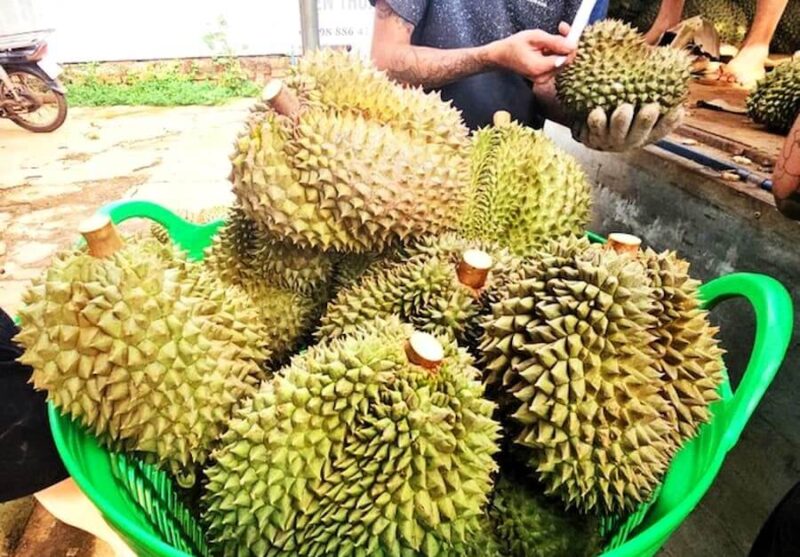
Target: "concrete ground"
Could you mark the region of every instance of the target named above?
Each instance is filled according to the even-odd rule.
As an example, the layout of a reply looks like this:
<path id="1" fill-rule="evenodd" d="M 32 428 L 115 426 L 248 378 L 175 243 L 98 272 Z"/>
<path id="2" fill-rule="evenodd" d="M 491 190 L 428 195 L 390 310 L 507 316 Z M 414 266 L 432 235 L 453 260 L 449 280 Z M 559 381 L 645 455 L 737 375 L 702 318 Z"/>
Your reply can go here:
<path id="1" fill-rule="evenodd" d="M 196 210 L 208 206 L 230 203 L 232 196 L 227 178 L 230 168 L 228 157 L 234 139 L 252 101 L 238 100 L 222 106 L 165 108 L 145 107 L 82 108 L 72 109 L 64 126 L 52 134 L 32 134 L 5 120 L 0 121 L 0 306 L 12 316 L 20 305 L 22 295 L 30 280 L 40 274 L 56 251 L 75 243 L 79 223 L 103 204 L 125 198 L 153 200 L 173 209 Z M 57 521 L 40 506 L 27 499 L 0 506 L 0 557 L 111 557 L 112 553 L 107 545 Z"/>
<path id="2" fill-rule="evenodd" d="M 0 120 L 0 206 L 0 306 L 12 313 L 18 306 L 20 297 L 29 280 L 40 273 L 54 252 L 76 241 L 78 224 L 103 204 L 122 198 L 149 199 L 171 208 L 193 210 L 230 201 L 232 197 L 227 179 L 230 168 L 228 154 L 251 100 L 238 100 L 222 106 L 165 108 L 147 107 L 73 108 L 64 126 L 52 134 L 32 134 L 5 120 Z"/>

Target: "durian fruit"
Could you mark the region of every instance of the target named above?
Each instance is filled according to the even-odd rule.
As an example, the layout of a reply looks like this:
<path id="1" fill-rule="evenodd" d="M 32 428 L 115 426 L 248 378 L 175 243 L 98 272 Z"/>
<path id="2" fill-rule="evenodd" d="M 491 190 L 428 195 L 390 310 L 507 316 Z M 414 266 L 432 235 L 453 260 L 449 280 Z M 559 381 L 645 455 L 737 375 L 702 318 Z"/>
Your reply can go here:
<path id="1" fill-rule="evenodd" d="M 259 311 L 266 331 L 263 338 L 264 346 L 270 351 L 269 368 L 280 364 L 303 343 L 317 324 L 325 304 L 329 298 L 335 256 L 317 250 L 297 247 L 278 240 L 270 234 L 258 229 L 239 207 L 234 207 L 229 214 L 228 219 L 206 253 L 205 265 L 225 281 L 242 289 L 253 307 Z"/>
<path id="2" fill-rule="evenodd" d="M 401 241 L 450 229 L 462 205 L 468 180 L 468 133 L 454 108 L 442 102 L 437 95 L 401 87 L 357 57 L 342 53 L 320 51 L 304 57 L 286 84 L 272 80 L 264 90 L 272 110 L 257 113 L 238 142 L 233 160 L 233 188 L 244 211 L 262 229 L 286 241 L 304 247 L 355 252 L 380 251 Z"/>
<path id="3" fill-rule="evenodd" d="M 747 14 L 740 4 L 735 0 L 687 0 L 684 12 L 685 18 L 700 16 L 705 20 L 713 25 L 723 43 L 738 46 L 744 41 L 749 27 Z"/>
<path id="4" fill-rule="evenodd" d="M 502 111 L 495 114 L 495 127 L 481 129 L 474 134 L 472 158 L 472 179 L 460 231 L 465 237 L 495 243 L 519 255 L 529 254 L 552 238 L 571 233 L 580 234 L 588 223 L 590 204 L 590 184 L 576 160 L 553 144 L 551 140 L 539 132 L 510 121 L 510 114 Z"/>
<path id="5" fill-rule="evenodd" d="M 151 238 L 123 243 L 108 219 L 97 217 L 87 222 L 83 231 L 89 247 L 62 253 L 24 295 L 24 306 L 19 312 L 21 331 L 15 339 L 26 349 L 20 361 L 33 367 L 32 382 L 64 413 L 80 421 L 105 444 L 116 450 L 136 451 L 174 473 L 182 485 L 192 485 L 196 466 L 204 462 L 238 399 L 252 393 L 264 355 L 259 342 L 264 333 L 256 311 L 244 302 L 243 292 L 204 275 L 199 264 L 185 262 L 174 248 Z"/>
<path id="6" fill-rule="evenodd" d="M 195 212 L 189 211 L 180 211 L 178 214 L 184 219 L 194 223 L 203 224 L 225 218 L 229 209 L 225 206 L 213 206 Z M 168 231 L 160 223 L 152 222 L 150 228 L 150 232 L 153 237 L 163 243 L 167 243 L 171 240 Z"/>
<path id="7" fill-rule="evenodd" d="M 307 342 L 318 323 L 328 297 L 325 294 L 321 300 L 309 295 L 301 294 L 288 289 L 263 284 L 241 286 L 253 306 L 258 310 L 261 322 L 265 329 L 263 340 L 264 345 L 269 351 L 268 367 L 273 368 L 284 363 L 290 356 Z"/>
<path id="8" fill-rule="evenodd" d="M 489 525 L 500 544 L 501 554 L 507 557 L 594 557 L 602 553 L 603 543 L 598 520 L 575 512 L 565 511 L 559 501 L 550 500 L 540 492 L 540 488 L 522 475 L 504 471 L 497 480 L 492 498 L 487 510 Z"/>
<path id="9" fill-rule="evenodd" d="M 700 282 L 690 277 L 688 262 L 678 257 L 675 252 L 658 253 L 648 248 L 640 256 L 645 263 L 656 300 L 655 314 L 658 320 L 655 332 L 656 339 L 650 346 L 656 353 L 655 367 L 661 374 L 663 383 L 662 393 L 670 402 L 671 411 L 669 417 L 674 424 L 671 433 L 678 446 L 685 440 L 695 436 L 700 425 L 710 421 L 709 405 L 719 399 L 718 389 L 723 379 L 722 351 L 717 340 L 718 328 L 710 326 L 708 312 L 700 308 L 698 289 Z"/>
<path id="10" fill-rule="evenodd" d="M 659 394 L 660 379 L 649 344 L 655 339 L 649 331 L 655 326 L 652 292 L 644 266 L 634 259 L 599 246 L 591 246 L 585 238 L 568 237 L 552 244 L 523 270 L 523 279 L 508 286 L 506 297 L 493 306 L 493 317 L 487 322 L 482 346 L 488 383 L 508 395 L 501 398 L 512 429 L 516 427 L 516 442 L 529 449 L 531 462 L 548 492 L 559 496 L 566 504 L 585 511 L 616 512 L 629 510 L 648 498 L 664 472 L 676 447 L 669 435 L 668 404 Z"/>
<path id="11" fill-rule="evenodd" d="M 584 120 L 594 108 L 602 108 L 610 115 L 616 108 L 625 103 L 630 103 L 637 109 L 647 103 L 658 103 L 664 113 L 683 103 L 688 93 L 691 60 L 687 52 L 667 47 L 651 47 L 644 42 L 643 36 L 629 25 L 616 20 L 604 20 L 587 27 L 580 40 L 575 60 L 558 74 L 556 81 L 558 97 L 568 116 L 576 120 Z"/>
<path id="12" fill-rule="evenodd" d="M 459 111 L 452 108 L 449 103 L 443 103 L 438 94 L 425 94 L 418 88 L 399 87 L 384 74 L 355 56 L 329 49 L 320 49 L 302 57 L 289 70 L 286 79 L 287 86 L 296 92 L 302 102 L 329 107 L 337 111 L 353 113 L 387 126 L 404 131 L 415 137 L 424 137 L 431 146 L 447 146 L 455 150 L 461 150 L 470 143 Z"/>
<path id="13" fill-rule="evenodd" d="M 488 313 L 494 291 L 512 275 L 519 259 L 508 254 L 506 250 L 478 242 L 465 240 L 452 233 L 436 238 L 428 239 L 410 247 L 405 256 L 379 265 L 367 273 L 354 285 L 342 289 L 328 306 L 317 332 L 317 338 L 336 337 L 353 332 L 376 317 L 386 317 L 393 314 L 423 331 L 439 335 L 446 335 L 458 341 L 461 346 L 474 347 L 480 334 L 480 319 Z"/>
<path id="14" fill-rule="evenodd" d="M 499 426 L 491 418 L 495 406 L 483 397 L 483 388 L 470 356 L 451 342 L 438 340 L 392 318 L 373 322 L 352 335 L 314 346 L 296 357 L 237 411 L 207 472 L 208 482 L 204 498 L 209 537 L 220 556 L 332 556 L 457 555 L 457 549 L 478 526 L 491 485 Z"/>
<path id="15" fill-rule="evenodd" d="M 747 104 L 749 115 L 755 122 L 765 125 L 768 129 L 783 134 L 787 134 L 800 112 L 800 59 L 794 59 L 780 64 L 757 83 L 756 88 L 748 95 Z"/>
<path id="16" fill-rule="evenodd" d="M 708 325 L 706 313 L 698 310 L 695 282 L 688 278 L 686 264 L 669 253 L 642 252 L 635 248 L 627 253 L 572 237 L 551 244 L 521 270 L 522 279 L 506 287 L 487 322 L 481 348 L 488 380 L 517 439 L 548 491 L 581 510 L 614 513 L 628 511 L 649 498 L 677 449 L 708 419 L 707 405 L 715 400 L 721 376 L 716 330 Z"/>

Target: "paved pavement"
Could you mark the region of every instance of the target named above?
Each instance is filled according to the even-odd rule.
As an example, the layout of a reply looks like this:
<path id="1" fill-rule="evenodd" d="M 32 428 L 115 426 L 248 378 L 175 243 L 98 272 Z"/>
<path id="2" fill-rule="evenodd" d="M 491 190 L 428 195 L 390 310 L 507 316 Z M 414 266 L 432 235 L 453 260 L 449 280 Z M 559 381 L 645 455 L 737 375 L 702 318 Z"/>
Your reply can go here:
<path id="1" fill-rule="evenodd" d="M 0 307 L 14 315 L 30 279 L 42 273 L 53 254 L 76 241 L 78 224 L 105 203 L 123 198 L 133 198 L 153 200 L 173 209 L 197 210 L 209 206 L 229 203 L 233 198 L 227 178 L 230 168 L 228 155 L 251 101 L 239 100 L 222 106 L 165 108 L 145 107 L 84 108 L 72 109 L 64 126 L 52 134 L 32 134 L 5 120 L 0 120 Z M 27 528 L 17 546 L 16 557 L 110 557 L 109 546 L 56 521 L 40 506 L 33 507 L 29 500 L 0 506 L 0 557 L 8 554 L 6 544 L 19 536 L 27 520 Z"/>
<path id="2" fill-rule="evenodd" d="M 64 126 L 52 134 L 32 134 L 5 120 L 0 120 L 0 306 L 12 313 L 18 307 L 21 295 L 29 280 L 40 273 L 55 251 L 76 240 L 78 223 L 104 203 L 123 198 L 151 199 L 172 208 L 194 210 L 231 201 L 232 197 L 227 179 L 230 168 L 228 158 L 235 135 L 245 117 L 250 100 L 238 100 L 219 107 L 184 107 L 172 108 L 138 107 L 86 108 L 72 109 Z"/>

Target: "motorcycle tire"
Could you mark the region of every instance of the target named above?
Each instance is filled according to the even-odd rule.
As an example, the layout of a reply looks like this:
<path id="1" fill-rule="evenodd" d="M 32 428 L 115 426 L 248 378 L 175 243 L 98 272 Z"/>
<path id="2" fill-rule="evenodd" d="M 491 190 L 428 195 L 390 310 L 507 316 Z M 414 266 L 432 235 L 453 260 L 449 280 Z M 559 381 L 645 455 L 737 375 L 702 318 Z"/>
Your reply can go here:
<path id="1" fill-rule="evenodd" d="M 19 126 L 29 131 L 37 133 L 45 133 L 54 131 L 64 123 L 67 115 L 67 101 L 63 94 L 52 89 L 49 84 L 49 78 L 37 67 L 16 67 L 7 71 L 10 78 L 15 74 L 27 74 L 43 82 L 54 96 L 57 106 L 57 111 L 55 119 L 48 123 L 43 125 L 34 124 L 23 119 L 10 115 L 9 119 Z"/>

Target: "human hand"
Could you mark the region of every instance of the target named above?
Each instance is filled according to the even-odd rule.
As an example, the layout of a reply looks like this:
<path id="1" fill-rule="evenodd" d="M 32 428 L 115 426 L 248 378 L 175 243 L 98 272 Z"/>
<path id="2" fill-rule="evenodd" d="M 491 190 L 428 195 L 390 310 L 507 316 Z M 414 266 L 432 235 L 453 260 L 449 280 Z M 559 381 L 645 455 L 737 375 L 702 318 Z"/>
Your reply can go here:
<path id="1" fill-rule="evenodd" d="M 615 109 L 610 118 L 602 108 L 596 108 L 590 113 L 585 122 L 576 122 L 572 130 L 573 138 L 590 148 L 601 151 L 619 152 L 638 148 L 658 141 L 673 131 L 681 123 L 686 111 L 681 104 L 662 115 L 660 106 L 656 103 L 650 103 L 643 106 L 636 113 L 632 104 L 626 103 Z"/>
<path id="2" fill-rule="evenodd" d="M 519 32 L 506 38 L 494 42 L 487 45 L 489 58 L 494 65 L 513 71 L 533 81 L 540 81 L 547 78 L 557 69 L 556 64 L 560 56 L 573 56 L 576 49 L 575 44 L 570 44 L 565 37 L 569 30 L 569 24 L 562 23 L 559 27 L 560 35 L 553 35 L 540 30 L 528 30 Z"/>

